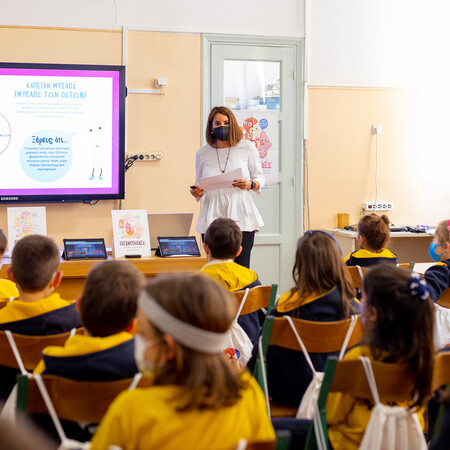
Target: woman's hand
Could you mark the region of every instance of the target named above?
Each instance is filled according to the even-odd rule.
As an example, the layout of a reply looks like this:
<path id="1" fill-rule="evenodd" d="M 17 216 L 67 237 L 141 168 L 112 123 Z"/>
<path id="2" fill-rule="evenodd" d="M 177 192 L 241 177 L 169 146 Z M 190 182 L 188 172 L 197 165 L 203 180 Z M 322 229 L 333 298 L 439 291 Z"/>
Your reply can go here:
<path id="1" fill-rule="evenodd" d="M 232 185 L 233 186 L 243 190 L 250 190 L 251 188 L 252 182 L 248 180 L 242 179 L 236 179 Z"/>
<path id="2" fill-rule="evenodd" d="M 194 186 L 190 188 L 190 194 L 196 198 L 201 198 L 203 195 L 204 191 L 201 187 L 195 186 Z"/>

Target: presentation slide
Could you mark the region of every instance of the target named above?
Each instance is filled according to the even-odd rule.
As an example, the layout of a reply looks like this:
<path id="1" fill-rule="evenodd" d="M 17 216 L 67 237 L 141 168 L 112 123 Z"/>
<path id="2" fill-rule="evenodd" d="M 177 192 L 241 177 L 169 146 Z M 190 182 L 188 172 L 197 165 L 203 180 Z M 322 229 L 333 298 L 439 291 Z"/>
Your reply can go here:
<path id="1" fill-rule="evenodd" d="M 29 68 L 6 68 L 0 66 L 0 163 L 0 200 L 7 201 L 7 196 L 54 195 L 98 195 L 117 194 L 119 189 L 120 121 L 120 72 L 112 70 L 84 70 Z"/>

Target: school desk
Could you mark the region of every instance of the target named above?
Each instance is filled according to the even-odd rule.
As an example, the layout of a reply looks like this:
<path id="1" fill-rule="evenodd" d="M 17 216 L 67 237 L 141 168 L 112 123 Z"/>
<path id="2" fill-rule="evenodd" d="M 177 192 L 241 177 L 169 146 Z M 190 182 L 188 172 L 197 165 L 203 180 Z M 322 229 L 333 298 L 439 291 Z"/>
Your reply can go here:
<path id="1" fill-rule="evenodd" d="M 160 274 L 181 273 L 181 272 L 190 273 L 199 271 L 207 262 L 206 258 L 203 254 L 199 257 L 176 257 L 164 258 L 155 256 L 138 258 L 114 258 L 117 260 L 126 261 L 131 263 L 147 277 L 153 277 Z M 62 298 L 69 300 L 77 298 L 82 291 L 86 277 L 92 267 L 100 261 L 98 260 L 66 261 L 61 259 L 60 268 L 63 272 L 63 278 L 61 283 L 57 290 L 60 294 Z M 10 264 L 10 258 L 3 258 L 3 265 L 0 271 L 0 278 L 7 278 L 6 269 Z M 114 259 L 109 255 L 108 260 Z"/>

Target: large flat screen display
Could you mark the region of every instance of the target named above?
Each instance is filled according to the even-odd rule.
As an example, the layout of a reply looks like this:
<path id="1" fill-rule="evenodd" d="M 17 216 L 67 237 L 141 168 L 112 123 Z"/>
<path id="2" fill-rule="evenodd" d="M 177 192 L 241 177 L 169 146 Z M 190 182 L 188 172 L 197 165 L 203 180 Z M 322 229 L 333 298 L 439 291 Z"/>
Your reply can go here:
<path id="1" fill-rule="evenodd" d="M 102 66 L 80 65 L 0 63 L 0 203 L 10 203 L 84 201 L 124 198 L 125 96 L 125 66 Z"/>

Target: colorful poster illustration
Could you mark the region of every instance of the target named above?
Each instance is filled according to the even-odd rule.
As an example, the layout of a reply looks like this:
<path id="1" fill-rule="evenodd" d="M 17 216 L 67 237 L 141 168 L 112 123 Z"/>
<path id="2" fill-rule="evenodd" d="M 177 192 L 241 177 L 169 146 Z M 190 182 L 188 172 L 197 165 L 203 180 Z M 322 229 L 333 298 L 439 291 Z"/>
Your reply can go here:
<path id="1" fill-rule="evenodd" d="M 9 254 L 11 256 L 15 244 L 22 238 L 29 235 L 36 234 L 47 235 L 46 220 L 46 207 L 8 207 L 7 210 L 8 232 Z"/>
<path id="2" fill-rule="evenodd" d="M 112 217 L 113 229 L 114 257 L 123 257 L 127 254 L 132 255 L 151 256 L 151 250 L 147 211 L 145 210 L 111 210 Z"/>
<path id="3" fill-rule="evenodd" d="M 278 135 L 279 131 L 278 120 L 278 111 L 233 111 L 243 132 L 244 138 L 252 143 L 258 152 L 260 159 L 263 172 L 266 178 L 266 187 L 272 187 L 276 186 L 278 182 L 279 160 L 279 143 Z"/>

